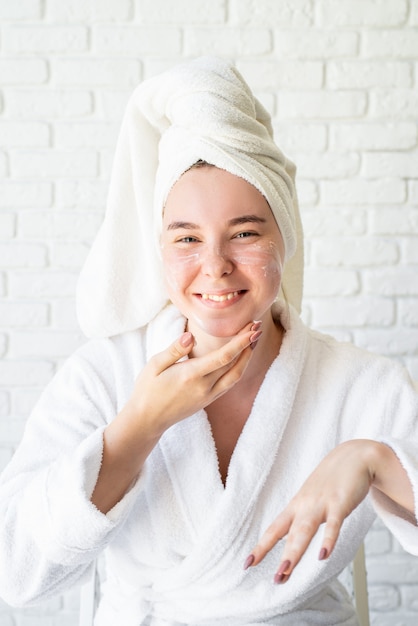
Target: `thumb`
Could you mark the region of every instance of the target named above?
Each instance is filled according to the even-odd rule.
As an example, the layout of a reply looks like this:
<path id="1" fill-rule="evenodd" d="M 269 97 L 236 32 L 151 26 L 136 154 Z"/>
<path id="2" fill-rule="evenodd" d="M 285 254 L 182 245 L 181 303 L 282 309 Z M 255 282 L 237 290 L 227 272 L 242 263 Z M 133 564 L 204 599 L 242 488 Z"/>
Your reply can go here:
<path id="1" fill-rule="evenodd" d="M 179 338 L 164 351 L 156 355 L 153 359 L 159 372 L 164 370 L 174 364 L 180 359 L 189 354 L 194 344 L 194 338 L 191 332 L 184 332 Z"/>

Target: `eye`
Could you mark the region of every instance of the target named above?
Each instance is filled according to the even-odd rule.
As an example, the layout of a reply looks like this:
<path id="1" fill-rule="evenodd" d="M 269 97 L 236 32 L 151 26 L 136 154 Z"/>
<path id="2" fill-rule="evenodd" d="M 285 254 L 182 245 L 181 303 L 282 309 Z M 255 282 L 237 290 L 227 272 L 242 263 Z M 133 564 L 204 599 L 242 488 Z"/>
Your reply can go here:
<path id="1" fill-rule="evenodd" d="M 198 241 L 198 239 L 192 236 L 186 236 L 176 240 L 180 243 L 194 243 Z"/>
<path id="2" fill-rule="evenodd" d="M 249 231 L 243 231 L 245 232 L 241 232 L 236 235 L 235 234 L 235 238 L 243 239 L 244 238 L 254 237 L 258 235 L 258 233 Z"/>

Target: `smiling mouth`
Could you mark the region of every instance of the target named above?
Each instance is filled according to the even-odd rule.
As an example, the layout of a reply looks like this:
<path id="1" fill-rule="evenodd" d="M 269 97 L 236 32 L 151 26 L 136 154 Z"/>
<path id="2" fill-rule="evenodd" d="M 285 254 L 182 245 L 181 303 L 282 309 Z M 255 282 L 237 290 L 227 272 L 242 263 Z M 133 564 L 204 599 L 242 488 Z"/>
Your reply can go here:
<path id="1" fill-rule="evenodd" d="M 235 298 L 239 295 L 245 292 L 241 290 L 239 291 L 235 291 L 224 294 L 212 294 L 202 293 L 200 297 L 204 300 L 208 300 L 216 302 L 222 302 L 234 299 Z"/>

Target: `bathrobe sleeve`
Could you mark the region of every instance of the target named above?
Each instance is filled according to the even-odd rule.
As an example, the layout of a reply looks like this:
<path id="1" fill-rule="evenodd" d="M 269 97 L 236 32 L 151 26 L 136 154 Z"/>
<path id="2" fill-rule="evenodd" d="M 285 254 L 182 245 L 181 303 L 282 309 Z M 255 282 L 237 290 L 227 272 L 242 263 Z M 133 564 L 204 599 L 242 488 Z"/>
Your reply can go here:
<path id="1" fill-rule="evenodd" d="M 408 476 L 412 486 L 415 504 L 414 514 L 410 514 L 377 489 L 371 489 L 372 502 L 377 513 L 405 550 L 414 555 L 418 555 L 418 414 L 418 387 L 412 383 L 404 369 L 394 365 L 392 379 L 387 382 L 390 395 L 385 417 L 385 430 L 387 434 L 381 438 L 381 441 L 391 447 L 399 459 Z"/>
<path id="2" fill-rule="evenodd" d="M 11 605 L 23 605 L 44 599 L 68 587 L 83 575 L 91 562 L 112 539 L 126 517 L 140 485 L 141 479 L 107 515 L 102 514 L 90 501 L 101 464 L 104 429 L 117 413 L 117 387 L 110 349 L 111 341 L 91 342 L 68 360 L 43 393 L 27 424 L 23 438 L 12 460 L 0 477 L 0 596 Z"/>

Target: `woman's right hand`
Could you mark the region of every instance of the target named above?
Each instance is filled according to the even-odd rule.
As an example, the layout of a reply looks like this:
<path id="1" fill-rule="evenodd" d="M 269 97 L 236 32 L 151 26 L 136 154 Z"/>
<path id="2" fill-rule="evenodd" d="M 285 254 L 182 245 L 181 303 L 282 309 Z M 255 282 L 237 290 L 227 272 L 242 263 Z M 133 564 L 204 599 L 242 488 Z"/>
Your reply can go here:
<path id="1" fill-rule="evenodd" d="M 190 332 L 186 332 L 165 350 L 151 358 L 138 377 L 131 397 L 127 406 L 130 412 L 137 415 L 156 435 L 160 435 L 169 427 L 208 405 L 235 385 L 244 372 L 252 354 L 251 345 L 260 337 L 259 323 L 251 322 L 238 334 L 222 347 L 204 356 L 181 360 L 190 354 L 194 344 L 194 338 Z"/>
<path id="2" fill-rule="evenodd" d="M 194 344 L 193 336 L 187 332 L 165 350 L 151 358 L 137 378 L 132 394 L 126 405 L 104 431 L 102 464 L 91 500 L 100 511 L 107 513 L 123 496 L 137 478 L 146 459 L 162 435 L 169 427 L 193 414 L 208 405 L 235 385 L 243 374 L 252 354 L 251 346 L 260 337 L 259 323 L 251 322 L 222 347 L 200 357 L 185 359 L 191 352 Z"/>

